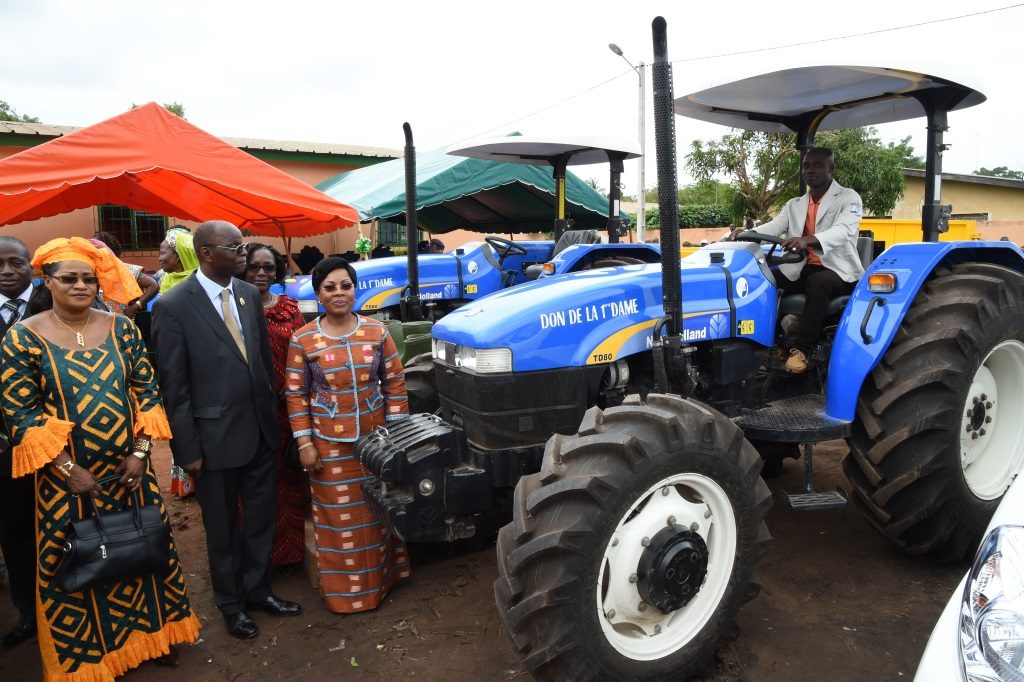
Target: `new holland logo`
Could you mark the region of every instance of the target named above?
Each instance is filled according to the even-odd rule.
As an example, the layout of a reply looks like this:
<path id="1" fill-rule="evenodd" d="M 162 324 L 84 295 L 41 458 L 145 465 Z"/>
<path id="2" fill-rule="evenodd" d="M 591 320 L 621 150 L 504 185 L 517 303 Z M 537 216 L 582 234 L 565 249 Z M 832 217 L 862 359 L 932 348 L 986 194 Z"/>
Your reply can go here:
<path id="1" fill-rule="evenodd" d="M 749 291 L 749 286 L 748 282 L 745 277 L 741 277 L 736 280 L 735 287 L 736 295 L 740 298 L 744 298 L 748 295 Z"/>
<path id="2" fill-rule="evenodd" d="M 707 339 L 708 330 L 706 327 L 694 330 L 684 328 L 681 333 L 682 341 L 686 342 L 698 340 L 703 340 Z"/>

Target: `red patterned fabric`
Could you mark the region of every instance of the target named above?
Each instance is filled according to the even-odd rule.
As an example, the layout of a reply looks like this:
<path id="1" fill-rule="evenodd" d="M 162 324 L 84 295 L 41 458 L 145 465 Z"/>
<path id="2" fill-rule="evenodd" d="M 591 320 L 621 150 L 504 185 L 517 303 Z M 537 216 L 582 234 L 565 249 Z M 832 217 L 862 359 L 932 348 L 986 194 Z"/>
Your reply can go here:
<path id="1" fill-rule="evenodd" d="M 278 450 L 276 461 L 277 473 L 277 520 L 271 558 L 272 566 L 287 565 L 302 562 L 304 557 L 304 517 L 309 504 L 308 486 L 302 472 L 288 466 L 285 460 L 285 452 L 291 431 L 284 399 L 279 403 L 278 416 L 283 441 Z M 281 293 L 273 305 L 264 309 L 267 322 L 276 383 L 280 396 L 283 390 L 289 340 L 294 331 L 306 324 L 295 302 Z"/>

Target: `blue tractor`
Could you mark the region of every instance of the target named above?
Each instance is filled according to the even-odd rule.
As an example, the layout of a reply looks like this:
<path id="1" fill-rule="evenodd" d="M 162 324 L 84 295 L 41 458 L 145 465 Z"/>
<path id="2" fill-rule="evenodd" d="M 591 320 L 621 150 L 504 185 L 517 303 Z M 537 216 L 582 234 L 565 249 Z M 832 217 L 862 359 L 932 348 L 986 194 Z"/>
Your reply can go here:
<path id="1" fill-rule="evenodd" d="M 937 199 L 947 112 L 984 101 L 980 92 L 948 80 L 890 68 L 831 66 L 783 71 L 702 91 L 674 102 L 664 19 L 654 20 L 654 101 L 662 220 L 674 225 L 675 169 L 674 111 L 749 128 L 795 131 L 801 146 L 812 144 L 815 130 L 928 116 L 924 243 L 895 245 L 873 259 L 870 247 L 860 250 L 868 269 L 850 296 L 834 300 L 812 370 L 796 377 L 784 371 L 779 355 L 784 315 L 802 312 L 802 299 L 778 296 L 775 266 L 794 256 L 778 252 L 773 238 L 751 232 L 678 260 L 678 231 L 662 229 L 663 262 L 574 273 L 501 292 L 454 311 L 433 327 L 433 363 L 441 415 L 420 414 L 361 440 L 356 451 L 378 480 L 364 489 L 397 534 L 408 540 L 447 541 L 483 532 L 494 509 L 507 502 L 513 521 L 499 530 L 496 600 L 503 623 L 525 668 L 540 679 L 679 679 L 708 671 L 716 646 L 738 634 L 737 613 L 758 592 L 754 567 L 771 542 L 764 520 L 772 498 L 761 476 L 763 459 L 804 446 L 806 489 L 789 497 L 795 508 L 812 509 L 845 504 L 845 494 L 813 491 L 812 444 L 845 437 L 850 449 L 843 463 L 852 501 L 874 526 L 909 552 L 949 560 L 971 550 L 1004 492 L 1024 464 L 1024 253 L 1008 242 L 936 242 L 946 210 Z M 765 86 L 773 97 L 742 97 Z"/>
<path id="2" fill-rule="evenodd" d="M 515 241 L 492 235 L 441 254 L 421 254 L 417 255 L 420 304 L 427 319 L 437 319 L 457 308 L 486 295 L 536 279 L 576 271 L 634 263 L 660 263 L 660 248 L 655 244 L 601 244 L 596 230 L 571 230 L 565 232 L 557 243 L 550 240 L 527 240 Z M 354 262 L 358 277 L 355 309 L 365 314 L 378 314 L 387 319 L 403 319 L 402 304 L 409 294 L 409 270 L 406 258 L 395 256 Z M 317 315 L 319 309 L 309 276 L 300 276 L 287 285 L 287 294 L 298 302 L 306 315 Z"/>
<path id="3" fill-rule="evenodd" d="M 661 261 L 658 245 L 618 243 L 625 234 L 620 217 L 619 182 L 623 161 L 639 156 L 632 143 L 589 137 L 554 139 L 509 136 L 447 150 L 431 150 L 417 158 L 408 129 L 405 158 L 344 174 L 320 186 L 325 192 L 358 208 L 363 219 L 377 218 L 410 221 L 408 243 L 415 243 L 421 212 L 425 226 L 449 229 L 453 227 L 492 232 L 538 228 L 538 215 L 554 203 L 554 240 L 516 241 L 493 235 L 442 254 L 409 254 L 404 257 L 385 257 L 354 263 L 359 279 L 355 310 L 397 320 L 436 320 L 456 308 L 480 297 L 538 278 L 598 267 Z M 568 166 L 610 162 L 610 191 L 606 219 L 594 211 L 605 199 L 568 171 Z M 298 276 L 286 290 L 308 317 L 320 312 L 309 276 Z M 597 231 L 598 222 L 609 233 L 609 243 L 602 243 Z M 569 203 L 578 208 L 578 221 L 568 219 Z M 553 194 L 545 187 L 554 178 Z"/>

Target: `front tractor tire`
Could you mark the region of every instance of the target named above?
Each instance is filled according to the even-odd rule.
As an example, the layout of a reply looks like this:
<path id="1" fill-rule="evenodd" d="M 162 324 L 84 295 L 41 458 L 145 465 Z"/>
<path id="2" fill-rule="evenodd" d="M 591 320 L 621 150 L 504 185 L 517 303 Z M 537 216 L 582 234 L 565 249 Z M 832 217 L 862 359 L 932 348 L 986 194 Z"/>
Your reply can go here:
<path id="1" fill-rule="evenodd" d="M 860 397 L 843 469 L 855 492 L 851 498 L 873 525 L 911 554 L 925 554 L 937 560 L 958 560 L 973 551 L 1005 491 L 1024 465 L 1024 274 L 996 264 L 969 263 L 935 271 L 919 292 L 882 360 L 866 380 Z"/>
<path id="2" fill-rule="evenodd" d="M 516 488 L 512 523 L 502 528 L 497 541 L 499 576 L 495 583 L 496 600 L 503 623 L 525 668 L 539 680 L 575 680 L 599 679 L 662 680 L 709 672 L 717 645 L 738 635 L 737 612 L 760 590 L 753 577 L 754 566 L 771 541 L 763 519 L 772 502 L 769 491 L 759 476 L 762 460 L 737 427 L 723 415 L 703 405 L 674 396 L 650 394 L 645 402 L 632 395 L 618 408 L 588 410 L 576 436 L 554 436 L 547 442 L 541 472 L 521 478 Z"/>

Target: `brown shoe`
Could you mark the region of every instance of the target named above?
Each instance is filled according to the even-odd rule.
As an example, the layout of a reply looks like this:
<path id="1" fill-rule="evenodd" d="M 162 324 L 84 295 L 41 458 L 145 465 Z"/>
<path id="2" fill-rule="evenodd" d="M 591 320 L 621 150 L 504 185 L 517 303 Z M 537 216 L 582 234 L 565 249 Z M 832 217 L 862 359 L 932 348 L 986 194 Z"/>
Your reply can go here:
<path id="1" fill-rule="evenodd" d="M 806 371 L 808 364 L 806 355 L 798 349 L 790 349 L 790 353 L 785 365 L 785 369 L 790 372 L 796 374 L 800 374 Z"/>

